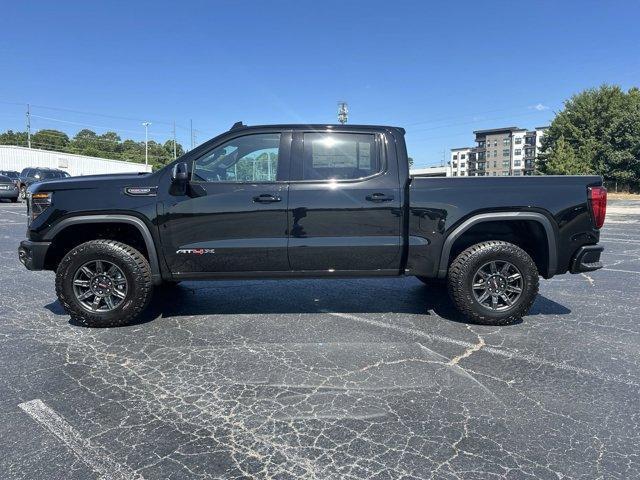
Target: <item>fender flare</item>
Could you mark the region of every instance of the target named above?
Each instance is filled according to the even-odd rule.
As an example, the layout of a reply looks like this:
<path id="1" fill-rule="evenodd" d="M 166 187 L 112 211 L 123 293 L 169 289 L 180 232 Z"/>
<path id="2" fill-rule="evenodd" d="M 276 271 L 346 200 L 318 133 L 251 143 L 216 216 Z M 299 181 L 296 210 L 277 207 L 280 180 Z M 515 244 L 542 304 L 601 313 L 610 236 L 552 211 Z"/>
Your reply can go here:
<path id="1" fill-rule="evenodd" d="M 491 221 L 531 220 L 539 223 L 543 228 L 547 237 L 548 255 L 548 273 L 546 278 L 551 278 L 555 273 L 557 269 L 557 246 L 556 235 L 552 223 L 545 215 L 535 212 L 493 212 L 474 215 L 466 220 L 452 231 L 447 237 L 444 242 L 440 258 L 438 273 L 437 278 L 445 278 L 448 270 L 448 261 L 453 244 L 465 231 L 478 224 Z"/>
<path id="2" fill-rule="evenodd" d="M 52 241 L 56 235 L 71 225 L 98 223 L 122 223 L 134 226 L 141 234 L 145 244 L 149 257 L 149 262 L 151 270 L 153 283 L 157 285 L 162 282 L 157 252 L 154 240 L 152 235 L 144 221 L 133 215 L 113 214 L 96 214 L 70 217 L 60 221 L 45 234 L 43 240 L 48 241 Z"/>

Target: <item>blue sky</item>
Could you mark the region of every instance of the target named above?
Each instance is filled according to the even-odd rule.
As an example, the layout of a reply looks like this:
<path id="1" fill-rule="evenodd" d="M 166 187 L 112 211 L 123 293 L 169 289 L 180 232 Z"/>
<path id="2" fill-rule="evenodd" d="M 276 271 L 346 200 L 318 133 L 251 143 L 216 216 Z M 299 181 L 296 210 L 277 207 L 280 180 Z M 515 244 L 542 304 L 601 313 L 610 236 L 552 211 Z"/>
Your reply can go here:
<path id="1" fill-rule="evenodd" d="M 33 103 L 33 128 L 57 128 L 73 134 L 85 124 L 100 132 L 111 128 L 124 137 L 143 139 L 142 120 L 150 120 L 150 137 L 163 141 L 170 136 L 172 120 L 178 123 L 178 140 L 188 146 L 190 118 L 201 142 L 229 128 L 237 119 L 249 124 L 294 122 L 335 123 L 338 99 L 350 102 L 350 123 L 392 124 L 406 127 L 409 150 L 418 165 L 438 164 L 448 148 L 473 144 L 472 130 L 509 125 L 533 127 L 547 124 L 565 99 L 582 89 L 606 83 L 618 84 L 625 88 L 640 84 L 640 1 L 610 1 L 458 2 L 396 1 L 245 1 L 155 2 L 5 2 L 0 40 L 0 129 L 24 129 L 24 104 Z"/>

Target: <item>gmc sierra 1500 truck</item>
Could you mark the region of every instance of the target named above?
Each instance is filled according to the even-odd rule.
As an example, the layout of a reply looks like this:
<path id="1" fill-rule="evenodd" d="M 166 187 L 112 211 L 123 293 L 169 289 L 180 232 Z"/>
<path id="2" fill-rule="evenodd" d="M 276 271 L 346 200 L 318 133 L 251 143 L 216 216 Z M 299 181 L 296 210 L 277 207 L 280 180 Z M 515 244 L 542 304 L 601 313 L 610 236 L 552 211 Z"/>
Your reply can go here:
<path id="1" fill-rule="evenodd" d="M 19 258 L 29 270 L 55 270 L 56 292 L 63 307 L 74 318 L 90 326 L 114 326 L 129 323 L 149 305 L 154 287 L 186 280 L 386 276 L 413 275 L 430 286 L 446 282 L 453 304 L 472 321 L 495 325 L 510 323 L 526 314 L 537 296 L 539 277 L 550 278 L 557 274 L 585 272 L 601 268 L 599 238 L 606 211 L 606 191 L 599 176 L 545 176 L 446 178 L 411 178 L 402 127 L 342 125 L 297 125 L 245 126 L 238 122 L 232 129 L 192 150 L 160 170 L 150 174 L 91 176 L 40 182 L 28 188 L 28 238 L 20 243 Z"/>

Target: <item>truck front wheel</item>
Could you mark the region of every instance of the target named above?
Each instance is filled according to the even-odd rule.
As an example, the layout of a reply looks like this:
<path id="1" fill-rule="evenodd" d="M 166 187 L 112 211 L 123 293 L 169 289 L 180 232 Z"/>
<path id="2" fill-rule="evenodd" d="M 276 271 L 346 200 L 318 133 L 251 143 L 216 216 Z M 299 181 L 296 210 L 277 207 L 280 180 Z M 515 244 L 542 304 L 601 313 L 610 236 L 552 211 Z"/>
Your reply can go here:
<path id="1" fill-rule="evenodd" d="M 460 253 L 450 265 L 448 276 L 448 287 L 449 293 L 457 309 L 474 322 L 487 325 L 506 325 L 514 322 L 527 314 L 537 295 L 539 283 L 537 267 L 529 255 L 516 245 L 502 241 L 487 241 L 472 246 Z"/>
<path id="2" fill-rule="evenodd" d="M 113 240 L 95 240 L 81 244 L 70 251 L 61 261 L 56 271 L 56 292 L 62 305 L 74 320 L 91 327 L 107 327 L 124 325 L 135 319 L 149 304 L 153 290 L 150 267 L 148 261 L 139 251 L 128 245 Z"/>

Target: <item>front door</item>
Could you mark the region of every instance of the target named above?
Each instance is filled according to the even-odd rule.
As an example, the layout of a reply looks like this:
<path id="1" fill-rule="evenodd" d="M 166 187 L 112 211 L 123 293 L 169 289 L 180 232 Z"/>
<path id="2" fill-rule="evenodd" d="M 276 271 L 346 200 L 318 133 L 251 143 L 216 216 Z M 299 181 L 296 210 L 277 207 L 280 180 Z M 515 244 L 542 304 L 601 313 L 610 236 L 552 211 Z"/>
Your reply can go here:
<path id="1" fill-rule="evenodd" d="M 166 219 L 161 228 L 164 250 L 170 269 L 177 278 L 193 276 L 214 276 L 240 272 L 285 271 L 289 269 L 287 254 L 287 208 L 288 186 L 286 182 L 291 133 L 266 131 L 251 133 L 242 133 L 221 143 L 194 160 L 189 167 L 191 178 L 184 195 L 171 197 L 174 203 L 165 207 Z"/>
<path id="2" fill-rule="evenodd" d="M 289 260 L 293 271 L 320 272 L 329 275 L 350 271 L 387 274 L 399 270 L 401 259 L 401 199 L 395 153 L 387 151 L 380 134 L 350 132 L 296 132 L 291 158 L 292 173 L 289 194 Z"/>

